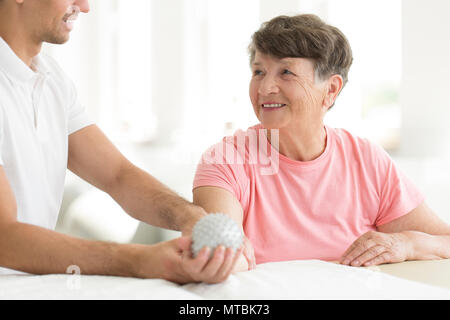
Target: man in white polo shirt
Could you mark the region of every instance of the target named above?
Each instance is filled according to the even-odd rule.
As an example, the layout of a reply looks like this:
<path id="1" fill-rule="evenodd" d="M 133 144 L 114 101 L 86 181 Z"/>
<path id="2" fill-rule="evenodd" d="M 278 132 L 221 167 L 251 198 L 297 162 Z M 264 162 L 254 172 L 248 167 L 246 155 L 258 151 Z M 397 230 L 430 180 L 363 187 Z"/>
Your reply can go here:
<path id="1" fill-rule="evenodd" d="M 70 265 L 77 265 L 83 274 L 97 274 L 127 276 L 147 278 L 163 278 L 181 283 L 195 281 L 218 282 L 227 278 L 241 250 L 234 254 L 229 250 L 217 250 L 210 261 L 206 249 L 194 259 L 184 253 L 189 251 L 190 237 L 184 237 L 150 246 L 130 244 L 119 244 L 78 239 L 54 231 L 62 199 L 65 175 L 67 168 L 85 180 L 109 194 L 133 217 L 150 224 L 180 231 L 188 235 L 195 222 L 205 214 L 204 210 L 180 198 L 150 175 L 131 164 L 111 143 L 96 125 L 91 122 L 80 104 L 73 84 L 51 58 L 40 54 L 42 42 L 61 44 L 67 41 L 78 13 L 89 11 L 88 0 L 0 0 L 0 268 L 0 274 L 9 273 L 12 269 L 35 274 L 64 273 Z"/>

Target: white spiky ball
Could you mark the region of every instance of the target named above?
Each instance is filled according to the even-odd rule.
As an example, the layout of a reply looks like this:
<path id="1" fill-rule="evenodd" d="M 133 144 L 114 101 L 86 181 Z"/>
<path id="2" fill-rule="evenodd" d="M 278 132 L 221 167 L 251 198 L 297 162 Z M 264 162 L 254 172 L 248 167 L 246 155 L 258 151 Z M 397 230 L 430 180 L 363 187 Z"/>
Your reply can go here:
<path id="1" fill-rule="evenodd" d="M 226 248 L 231 248 L 236 251 L 242 245 L 243 239 L 243 235 L 241 229 L 235 221 L 225 214 L 217 213 L 212 213 L 200 219 L 194 226 L 192 234 L 192 251 L 195 258 L 199 251 L 206 246 L 210 248 L 211 252 L 210 256 L 212 256 L 214 249 L 220 245 L 222 245 Z"/>

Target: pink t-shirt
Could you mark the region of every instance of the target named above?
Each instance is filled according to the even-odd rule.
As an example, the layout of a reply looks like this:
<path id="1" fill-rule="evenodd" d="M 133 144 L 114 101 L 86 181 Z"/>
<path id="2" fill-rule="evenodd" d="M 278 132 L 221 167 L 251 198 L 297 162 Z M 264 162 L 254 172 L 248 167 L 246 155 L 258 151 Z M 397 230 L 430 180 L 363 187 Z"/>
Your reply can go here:
<path id="1" fill-rule="evenodd" d="M 364 139 L 354 136 L 345 130 L 332 128 L 325 126 L 327 137 L 325 150 L 318 158 L 306 162 L 294 161 L 280 154 L 269 144 L 266 151 L 260 147 L 268 144 L 261 126 L 257 125 L 245 131 L 237 131 L 234 136 L 226 137 L 205 152 L 198 166 L 193 187 L 212 186 L 223 188 L 232 193 L 240 203 L 243 209 L 243 229 L 255 249 L 256 263 L 303 259 L 338 260 L 348 247 L 363 234 L 408 213 L 422 203 L 424 199 L 420 192 L 406 176 L 397 168 L 387 153 L 380 147 Z"/>

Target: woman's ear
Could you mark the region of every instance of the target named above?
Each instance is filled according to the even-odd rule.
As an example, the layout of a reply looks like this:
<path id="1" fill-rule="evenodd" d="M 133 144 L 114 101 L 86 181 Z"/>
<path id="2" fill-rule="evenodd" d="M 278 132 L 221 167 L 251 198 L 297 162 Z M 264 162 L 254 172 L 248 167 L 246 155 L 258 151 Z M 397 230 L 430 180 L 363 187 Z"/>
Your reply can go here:
<path id="1" fill-rule="evenodd" d="M 327 87 L 324 102 L 324 108 L 325 106 L 327 110 L 328 109 L 333 106 L 343 86 L 343 79 L 341 75 L 335 74 L 330 77 L 327 82 Z"/>

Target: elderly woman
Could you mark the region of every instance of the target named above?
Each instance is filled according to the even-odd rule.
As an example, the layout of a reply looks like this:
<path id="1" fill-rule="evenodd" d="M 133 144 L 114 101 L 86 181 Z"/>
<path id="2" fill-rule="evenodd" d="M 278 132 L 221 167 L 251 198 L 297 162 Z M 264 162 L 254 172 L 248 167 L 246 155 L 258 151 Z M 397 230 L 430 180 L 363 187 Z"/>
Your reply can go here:
<path id="1" fill-rule="evenodd" d="M 222 212 L 232 217 L 241 225 L 246 236 L 253 247 L 256 263 L 303 259 L 319 259 L 354 266 L 365 266 L 413 260 L 450 258 L 450 227 L 438 218 L 424 202 L 423 196 L 408 178 L 399 170 L 385 151 L 369 141 L 355 136 L 343 129 L 337 129 L 324 125 L 324 117 L 345 85 L 352 60 L 351 48 L 345 36 L 336 28 L 325 23 L 315 15 L 279 16 L 266 23 L 254 34 L 249 48 L 252 73 L 249 92 L 254 111 L 260 124 L 225 138 L 206 152 L 197 168 L 193 193 L 195 203 L 202 206 L 209 212 Z M 273 170 L 266 170 L 268 157 L 262 156 L 255 161 L 255 145 L 259 155 L 270 154 Z M 247 270 L 250 254 L 245 260 L 242 256 L 238 268 Z"/>

